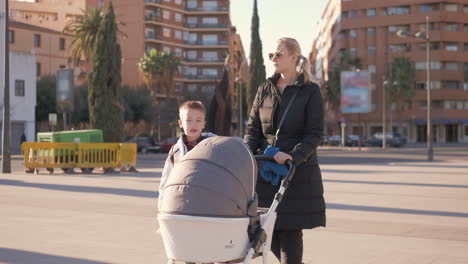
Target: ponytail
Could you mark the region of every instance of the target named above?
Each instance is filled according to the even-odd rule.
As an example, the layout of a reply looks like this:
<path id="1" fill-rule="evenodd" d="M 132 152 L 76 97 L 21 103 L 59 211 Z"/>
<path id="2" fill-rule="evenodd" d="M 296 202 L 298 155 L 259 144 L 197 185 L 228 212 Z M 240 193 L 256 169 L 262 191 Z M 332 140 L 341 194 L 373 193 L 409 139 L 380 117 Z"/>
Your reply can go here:
<path id="1" fill-rule="evenodd" d="M 304 82 L 307 82 L 312 81 L 311 64 L 308 59 L 304 56 L 300 55 L 296 69 L 296 71 L 304 76 Z"/>

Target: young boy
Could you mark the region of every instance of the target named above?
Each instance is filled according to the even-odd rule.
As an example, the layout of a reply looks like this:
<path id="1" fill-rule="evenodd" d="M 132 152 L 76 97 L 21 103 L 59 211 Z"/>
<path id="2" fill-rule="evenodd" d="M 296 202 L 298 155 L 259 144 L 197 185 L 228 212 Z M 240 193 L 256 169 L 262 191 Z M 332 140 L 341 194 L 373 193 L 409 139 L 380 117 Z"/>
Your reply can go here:
<path id="1" fill-rule="evenodd" d="M 158 203 L 158 208 L 160 209 L 164 199 L 163 190 L 166 184 L 167 180 L 174 165 L 176 163 L 189 151 L 204 139 L 215 135 L 211 133 L 202 133 L 206 123 L 205 118 L 205 108 L 202 102 L 198 101 L 187 101 L 179 106 L 179 127 L 183 129 L 181 136 L 175 145 L 173 145 L 168 154 L 163 171 L 160 184 Z"/>

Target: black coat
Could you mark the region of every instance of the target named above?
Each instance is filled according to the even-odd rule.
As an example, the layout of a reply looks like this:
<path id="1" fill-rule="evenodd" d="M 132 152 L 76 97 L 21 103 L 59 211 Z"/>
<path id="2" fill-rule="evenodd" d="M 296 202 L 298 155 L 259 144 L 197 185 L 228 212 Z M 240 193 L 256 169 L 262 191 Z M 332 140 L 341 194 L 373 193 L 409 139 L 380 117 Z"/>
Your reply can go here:
<path id="1" fill-rule="evenodd" d="M 277 127 L 288 103 L 292 98 L 294 93 L 298 92 L 285 118 L 279 133 L 276 145 L 281 151 L 290 154 L 296 167 L 296 172 L 277 210 L 278 214 L 275 230 L 309 229 L 320 226 L 325 226 L 326 222 L 325 211 L 325 204 L 323 196 L 323 186 L 321 174 L 317 159 L 317 148 L 321 140 L 323 132 L 323 101 L 319 86 L 312 82 L 304 83 L 304 79 L 301 75 L 294 85 L 286 86 L 282 95 L 276 85 L 280 76 L 276 74 L 259 87 L 253 103 L 244 139 L 245 142 L 255 154 L 261 154 L 266 147 L 273 144 Z M 258 177 L 256 190 L 259 195 L 259 207 L 269 207 L 280 186 L 274 186 L 262 179 L 262 177 Z"/>

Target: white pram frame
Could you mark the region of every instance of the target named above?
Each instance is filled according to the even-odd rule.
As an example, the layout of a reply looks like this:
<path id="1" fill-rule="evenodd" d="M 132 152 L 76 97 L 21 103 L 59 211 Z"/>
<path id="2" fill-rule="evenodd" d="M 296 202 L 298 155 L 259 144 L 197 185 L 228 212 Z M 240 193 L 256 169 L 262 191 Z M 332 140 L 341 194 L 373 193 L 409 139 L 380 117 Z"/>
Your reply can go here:
<path id="1" fill-rule="evenodd" d="M 288 160 L 286 164 L 289 170 L 288 175 L 281 181 L 281 185 L 272 204 L 266 213 L 259 210 L 260 220 L 260 226 L 256 231 L 252 242 L 249 238 L 248 228 L 250 223 L 250 217 L 227 218 L 215 217 L 207 217 L 184 215 L 169 214 L 163 213 L 158 214 L 158 220 L 165 249 L 168 260 L 168 264 L 172 264 L 178 261 L 200 263 L 241 263 L 248 264 L 254 257 L 262 256 L 263 264 L 269 264 L 268 255 L 271 250 L 271 240 L 277 215 L 276 210 L 294 174 L 295 168 L 292 162 Z M 274 161 L 273 157 L 260 155 L 255 157 L 258 161 L 263 160 Z"/>

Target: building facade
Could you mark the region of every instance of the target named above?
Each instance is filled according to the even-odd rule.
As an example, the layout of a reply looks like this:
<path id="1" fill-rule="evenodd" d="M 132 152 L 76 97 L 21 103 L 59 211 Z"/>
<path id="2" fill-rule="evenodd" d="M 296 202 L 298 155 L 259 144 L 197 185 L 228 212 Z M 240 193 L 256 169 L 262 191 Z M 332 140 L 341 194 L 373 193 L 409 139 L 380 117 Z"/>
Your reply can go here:
<path id="1" fill-rule="evenodd" d="M 27 141 L 35 141 L 35 119 L 36 91 L 35 56 L 27 53 L 10 52 L 10 79 L 9 84 L 10 98 L 11 144 L 11 154 L 21 154 L 21 138 L 24 133 Z M 3 113 L 4 91 L 4 65 L 0 62 L 0 100 L 1 104 L 0 129 L 3 124 Z M 0 37 L 1 42 L 3 37 Z"/>
<path id="2" fill-rule="evenodd" d="M 439 143 L 458 142 L 468 142 L 468 0 L 450 0 L 442 1 L 420 0 L 404 1 L 400 0 L 390 1 L 378 0 L 374 1 L 356 0 L 341 1 L 330 0 L 321 18 L 319 35 L 317 39 L 317 54 L 315 58 L 315 74 L 323 85 L 328 79 L 328 72 L 333 69 L 343 52 L 362 59 L 362 70 L 368 70 L 371 74 L 371 96 L 372 108 L 370 113 L 354 114 L 344 114 L 334 111 L 327 111 L 327 134 L 339 134 L 339 123 L 345 120 L 347 133 L 371 135 L 382 130 L 382 113 L 384 105 L 387 105 L 387 130 L 400 131 L 411 143 L 426 142 L 426 104 L 426 49 L 425 40 L 416 38 L 400 38 L 396 33 L 401 30 L 413 33 L 419 32 L 428 33 L 430 40 L 430 68 L 432 99 L 432 118 L 434 141 Z M 394 105 L 383 104 L 383 82 L 388 78 L 389 64 L 397 57 L 406 57 L 412 62 L 415 72 L 414 86 L 415 96 L 404 101 L 404 111 L 396 111 Z M 426 17 L 429 17 L 429 32 L 426 32 Z M 330 110 L 332 106 L 327 103 L 326 107 Z"/>

